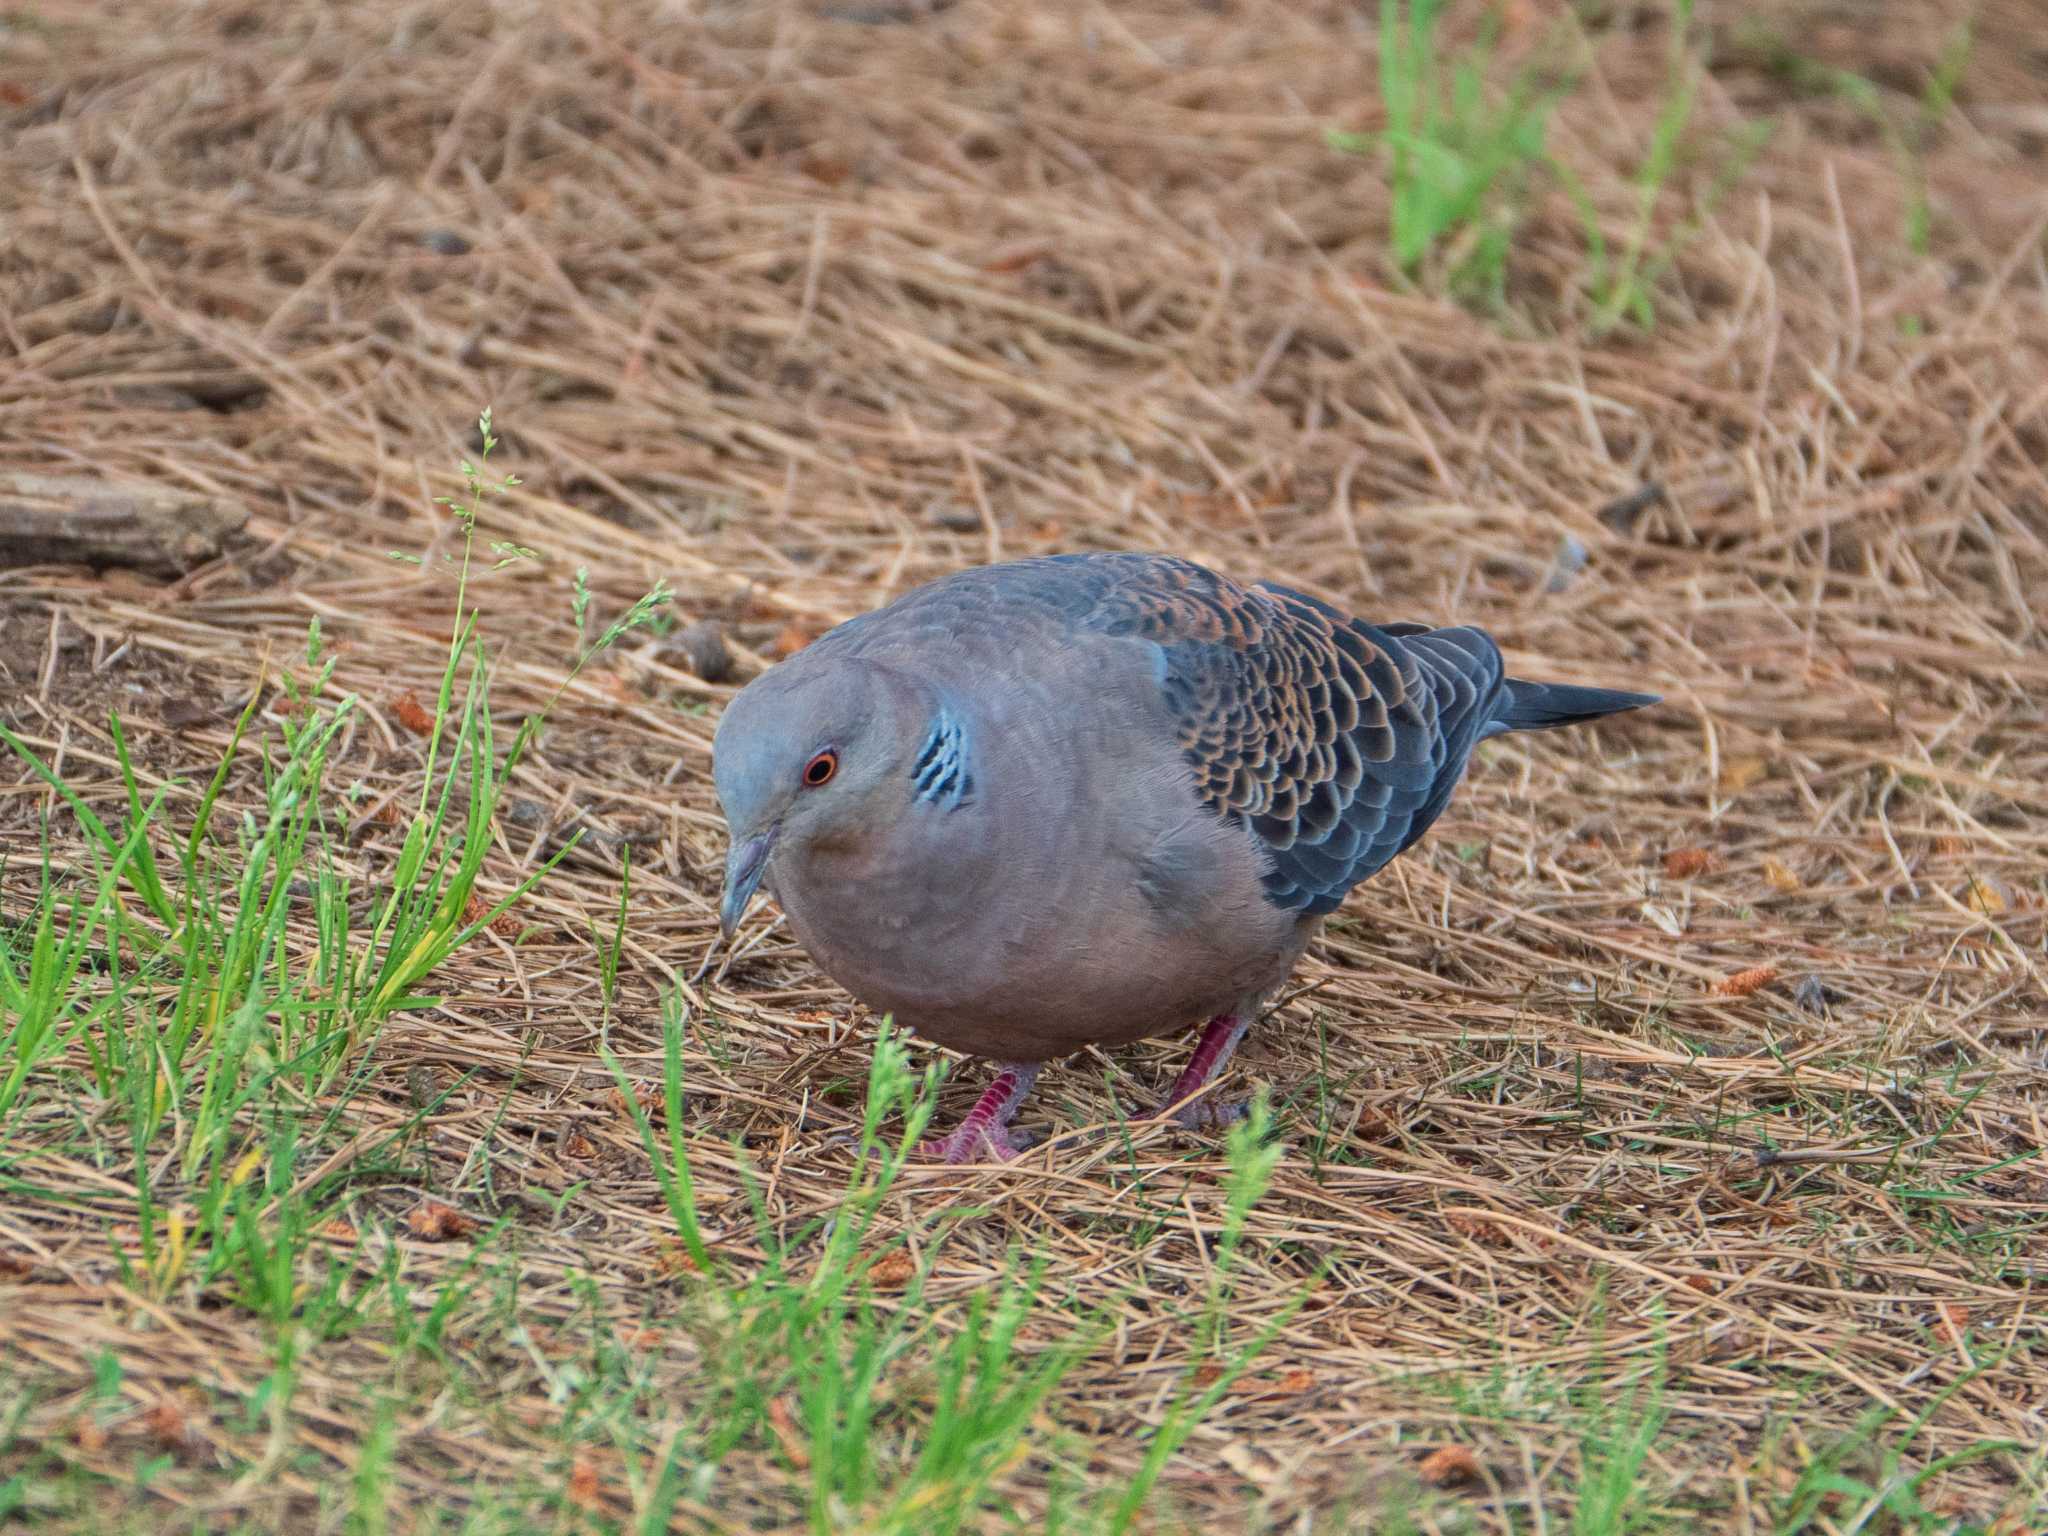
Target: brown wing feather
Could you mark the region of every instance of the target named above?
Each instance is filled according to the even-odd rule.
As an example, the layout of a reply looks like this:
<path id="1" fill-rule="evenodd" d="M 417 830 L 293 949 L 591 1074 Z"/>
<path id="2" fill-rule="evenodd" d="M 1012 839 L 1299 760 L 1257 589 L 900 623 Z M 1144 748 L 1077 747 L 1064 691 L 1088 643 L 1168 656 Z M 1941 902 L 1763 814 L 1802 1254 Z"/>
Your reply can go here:
<path id="1" fill-rule="evenodd" d="M 1199 795 L 1214 811 L 1243 820 L 1272 856 L 1267 890 L 1277 903 L 1313 913 L 1333 909 L 1346 892 L 1414 841 L 1442 810 L 1503 687 L 1498 648 L 1478 630 L 1365 625 L 1306 595 L 1266 583 L 1248 589 L 1188 562 L 1163 557 L 1126 556 L 1115 581 L 1084 620 L 1085 626 L 1146 639 L 1161 648 L 1161 680 Z"/>

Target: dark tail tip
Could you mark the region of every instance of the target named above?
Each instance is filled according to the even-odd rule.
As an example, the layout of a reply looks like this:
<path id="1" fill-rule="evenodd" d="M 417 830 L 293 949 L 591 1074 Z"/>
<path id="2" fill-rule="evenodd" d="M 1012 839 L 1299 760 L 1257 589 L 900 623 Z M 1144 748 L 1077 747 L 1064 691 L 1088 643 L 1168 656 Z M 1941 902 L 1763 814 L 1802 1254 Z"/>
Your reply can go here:
<path id="1" fill-rule="evenodd" d="M 1512 730 L 1546 729 L 1582 723 L 1661 702 L 1659 695 L 1559 684 L 1551 684 L 1511 678 L 1506 681 L 1506 694 L 1494 717 L 1499 729 Z"/>

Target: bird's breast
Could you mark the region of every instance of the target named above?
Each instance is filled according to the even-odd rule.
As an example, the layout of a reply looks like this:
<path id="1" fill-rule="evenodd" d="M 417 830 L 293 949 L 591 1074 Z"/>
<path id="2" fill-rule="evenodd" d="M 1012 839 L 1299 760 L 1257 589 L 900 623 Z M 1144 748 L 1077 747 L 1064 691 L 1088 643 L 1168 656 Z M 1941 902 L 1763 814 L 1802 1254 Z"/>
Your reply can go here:
<path id="1" fill-rule="evenodd" d="M 775 889 L 795 935 L 823 971 L 870 1008 L 944 1045 L 998 1059 L 1034 1060 L 1175 1031 L 1276 986 L 1300 952 L 1299 920 L 1266 902 L 1242 828 L 1229 828 L 1190 803 L 1160 821 L 1147 810 L 1180 785 L 1141 784 L 1128 796 L 1096 783 L 1064 801 L 1058 777 L 1039 774 L 982 784 L 983 797 L 949 813 L 918 811 L 862 849 L 814 854 L 776 870 Z"/>
<path id="2" fill-rule="evenodd" d="M 990 857 L 980 840 L 953 836 L 953 829 L 895 829 L 864 848 L 807 854 L 776 870 L 775 891 L 796 937 L 827 974 L 875 1010 L 893 1013 L 907 1023 L 920 1016 L 957 1009 L 983 985 L 978 960 L 989 948 Z"/>

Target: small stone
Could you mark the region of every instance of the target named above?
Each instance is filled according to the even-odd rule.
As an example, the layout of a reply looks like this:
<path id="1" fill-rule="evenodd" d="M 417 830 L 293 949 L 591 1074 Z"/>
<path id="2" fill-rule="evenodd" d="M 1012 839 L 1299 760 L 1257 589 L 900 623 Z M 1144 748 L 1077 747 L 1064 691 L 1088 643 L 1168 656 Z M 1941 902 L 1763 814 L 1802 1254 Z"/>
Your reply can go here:
<path id="1" fill-rule="evenodd" d="M 672 647 L 688 670 L 703 681 L 714 683 L 725 682 L 733 673 L 733 656 L 727 644 L 722 626 L 716 620 L 702 619 L 686 627 L 673 638 Z"/>
<path id="2" fill-rule="evenodd" d="M 1664 502 L 1667 495 L 1662 484 L 1652 481 L 1644 484 L 1634 491 L 1610 501 L 1596 513 L 1598 520 L 1618 532 L 1627 533 L 1645 511 Z"/>
<path id="3" fill-rule="evenodd" d="M 982 527 L 981 517 L 974 509 L 955 502 L 939 502 L 928 508 L 923 519 L 931 526 L 954 532 L 976 532 Z"/>
<path id="4" fill-rule="evenodd" d="M 1545 583 L 1545 592 L 1556 593 L 1566 590 L 1586 566 L 1589 556 L 1586 546 L 1575 536 L 1567 532 L 1561 538 Z"/>
<path id="5" fill-rule="evenodd" d="M 468 254 L 472 248 L 471 243 L 455 232 L 447 230 L 433 230 L 424 235 L 421 242 L 427 249 L 444 256 L 457 256 Z"/>

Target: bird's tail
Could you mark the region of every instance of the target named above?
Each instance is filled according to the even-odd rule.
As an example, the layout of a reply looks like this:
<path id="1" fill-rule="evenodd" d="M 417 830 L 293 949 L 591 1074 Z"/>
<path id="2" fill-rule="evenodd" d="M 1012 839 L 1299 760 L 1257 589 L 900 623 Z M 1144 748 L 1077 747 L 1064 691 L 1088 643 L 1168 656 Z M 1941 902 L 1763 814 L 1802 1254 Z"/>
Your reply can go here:
<path id="1" fill-rule="evenodd" d="M 1488 735 L 1511 730 L 1540 730 L 1577 724 L 1661 702 L 1659 695 L 1507 678 Z"/>

